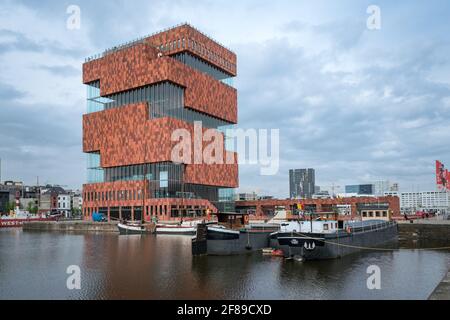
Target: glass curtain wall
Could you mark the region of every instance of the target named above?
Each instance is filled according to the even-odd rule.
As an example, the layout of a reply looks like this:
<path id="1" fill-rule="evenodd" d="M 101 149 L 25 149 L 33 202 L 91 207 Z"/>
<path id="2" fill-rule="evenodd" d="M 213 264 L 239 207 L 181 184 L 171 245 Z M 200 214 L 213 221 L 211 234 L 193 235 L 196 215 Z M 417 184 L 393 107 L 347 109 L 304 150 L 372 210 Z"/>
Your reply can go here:
<path id="1" fill-rule="evenodd" d="M 104 182 L 104 170 L 100 165 L 100 154 L 98 153 L 87 153 L 86 155 L 87 169 L 87 182 L 90 183 L 97 183 Z"/>
<path id="2" fill-rule="evenodd" d="M 92 85 L 88 85 L 88 113 L 124 106 L 135 103 L 148 102 L 149 106 L 150 119 L 166 117 L 170 117 L 182 120 L 191 123 L 195 121 L 201 121 L 203 127 L 210 128 L 218 128 L 229 125 L 229 123 L 219 119 L 200 112 L 189 109 L 184 107 L 184 88 L 170 82 L 163 82 L 152 85 L 137 88 L 103 97 L 99 97 L 100 89 Z M 99 82 L 95 84 L 99 86 Z"/>
<path id="3" fill-rule="evenodd" d="M 187 52 L 181 52 L 183 53 L 178 53 L 171 56 L 173 58 L 199 71 L 207 74 L 220 81 L 232 87 L 232 79 L 233 77 L 211 64 L 206 61 L 191 54 Z"/>

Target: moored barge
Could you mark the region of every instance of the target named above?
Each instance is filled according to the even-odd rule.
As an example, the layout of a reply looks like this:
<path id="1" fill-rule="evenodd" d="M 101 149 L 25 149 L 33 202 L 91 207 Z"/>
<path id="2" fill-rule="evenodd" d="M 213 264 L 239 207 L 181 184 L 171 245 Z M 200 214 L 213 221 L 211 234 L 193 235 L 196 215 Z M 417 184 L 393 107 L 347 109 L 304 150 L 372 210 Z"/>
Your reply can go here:
<path id="1" fill-rule="evenodd" d="M 290 225 L 291 230 L 281 230 L 271 234 L 271 245 L 278 247 L 289 257 L 299 256 L 306 260 L 314 260 L 338 258 L 355 252 L 380 248 L 384 244 L 397 240 L 398 230 L 397 223 L 393 221 L 373 220 L 366 220 L 364 221 L 350 221 L 343 223 L 343 228 L 340 228 L 338 221 L 302 221 L 297 223 L 296 229 L 293 229 L 294 225 Z"/>

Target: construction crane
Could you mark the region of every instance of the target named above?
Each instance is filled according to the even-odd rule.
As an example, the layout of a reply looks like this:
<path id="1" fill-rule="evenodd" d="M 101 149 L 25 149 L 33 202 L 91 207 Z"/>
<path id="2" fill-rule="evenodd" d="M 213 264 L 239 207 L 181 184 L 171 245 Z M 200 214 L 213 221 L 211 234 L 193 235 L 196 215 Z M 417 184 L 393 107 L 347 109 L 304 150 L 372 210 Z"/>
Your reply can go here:
<path id="1" fill-rule="evenodd" d="M 335 198 L 335 191 L 336 189 L 340 189 L 342 187 L 339 185 L 337 185 L 333 182 L 331 185 L 321 186 L 321 189 L 323 186 L 323 188 L 331 190 L 331 192 L 330 196 L 333 198 Z"/>

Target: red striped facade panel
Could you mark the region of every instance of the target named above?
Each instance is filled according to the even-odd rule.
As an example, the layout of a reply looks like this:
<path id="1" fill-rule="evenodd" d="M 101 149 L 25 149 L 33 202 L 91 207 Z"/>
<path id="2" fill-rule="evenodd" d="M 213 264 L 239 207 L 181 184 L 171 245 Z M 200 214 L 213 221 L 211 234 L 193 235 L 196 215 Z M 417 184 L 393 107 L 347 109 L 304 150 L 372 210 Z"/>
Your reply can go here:
<path id="1" fill-rule="evenodd" d="M 223 164 L 194 164 L 194 128 L 192 124 L 176 119 L 167 117 L 156 119 L 149 119 L 148 103 L 140 103 L 83 115 L 83 152 L 100 152 L 101 167 L 110 167 L 159 162 L 172 161 L 172 150 L 178 144 L 177 140 L 172 141 L 172 133 L 177 129 L 186 129 L 191 135 L 191 164 L 187 164 L 185 174 L 186 183 L 204 184 L 213 186 L 238 187 L 238 175 L 237 154 L 224 151 L 224 157 Z M 234 159 L 233 163 L 226 164 L 227 157 Z M 203 150 L 209 143 L 203 142 Z"/>
<path id="2" fill-rule="evenodd" d="M 88 62 L 83 65 L 83 82 L 88 83 L 93 81 L 100 80 L 100 95 L 104 96 L 164 81 L 170 81 L 185 88 L 185 107 L 201 112 L 232 123 L 237 123 L 237 90 L 221 82 L 206 74 L 196 70 L 168 56 L 157 57 L 159 51 L 147 44 L 142 43 L 110 54 L 100 59 Z"/>

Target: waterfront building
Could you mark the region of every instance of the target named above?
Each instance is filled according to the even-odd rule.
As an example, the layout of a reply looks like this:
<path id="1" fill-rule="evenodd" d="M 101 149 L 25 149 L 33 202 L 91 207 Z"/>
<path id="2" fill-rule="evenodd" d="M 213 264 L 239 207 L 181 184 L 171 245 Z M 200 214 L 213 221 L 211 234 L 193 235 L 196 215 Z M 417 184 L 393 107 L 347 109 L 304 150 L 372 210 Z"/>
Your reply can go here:
<path id="1" fill-rule="evenodd" d="M 72 195 L 71 200 L 71 207 L 72 211 L 77 211 L 81 212 L 82 208 L 83 200 L 81 194 L 78 194 L 76 193 Z"/>
<path id="2" fill-rule="evenodd" d="M 234 188 L 238 188 L 238 172 L 237 155 L 223 146 L 223 160 L 212 164 L 199 161 L 192 153 L 174 162 L 172 152 L 179 141 L 172 141 L 173 134 L 178 128 L 188 133 L 190 145 L 195 147 L 199 138 L 201 147 L 206 145 L 201 136 L 207 129 L 225 140 L 224 130 L 237 123 L 237 92 L 229 80 L 236 76 L 236 55 L 232 52 L 188 24 L 184 24 L 137 40 L 115 47 L 87 60 L 83 65 L 83 82 L 87 87 L 87 113 L 83 117 L 83 151 L 87 156 L 87 182 L 83 187 L 83 215 L 86 220 L 95 212 L 102 213 L 110 219 L 150 220 L 154 218 L 161 220 L 175 220 L 188 216 L 204 216 L 211 212 L 224 211 L 234 211 Z M 203 127 L 199 131 L 195 129 L 199 121 Z"/>
<path id="3" fill-rule="evenodd" d="M 20 207 L 25 210 L 27 210 L 31 205 L 31 208 L 38 207 L 38 198 L 33 197 L 27 198 L 22 197 L 19 199 Z"/>
<path id="4" fill-rule="evenodd" d="M 289 181 L 290 197 L 291 199 L 306 198 L 311 198 L 315 191 L 315 170 L 311 168 L 305 169 L 289 169 Z"/>
<path id="5" fill-rule="evenodd" d="M 345 193 L 349 194 L 354 193 L 360 195 L 373 195 L 374 193 L 374 185 L 372 184 L 358 184 L 356 185 L 346 185 L 345 188 Z"/>
<path id="6" fill-rule="evenodd" d="M 65 215 L 65 217 L 69 217 L 71 212 L 71 195 L 69 194 L 58 194 L 58 203 L 57 208 L 58 212 L 59 212 Z"/>
<path id="7" fill-rule="evenodd" d="M 402 212 L 409 213 L 407 212 L 413 213 L 417 211 L 423 210 L 427 211 L 448 212 L 450 207 L 450 197 L 448 192 L 444 191 L 432 191 L 410 192 L 401 192 L 391 191 L 389 192 L 385 192 L 385 195 L 399 196 L 400 200 L 400 207 Z"/>
<path id="8" fill-rule="evenodd" d="M 328 191 L 326 190 L 322 190 L 324 191 L 319 191 L 315 193 L 312 197 L 314 199 L 322 199 L 329 198 L 331 197 Z"/>
<path id="9" fill-rule="evenodd" d="M 337 212 L 350 218 L 361 217 L 361 210 L 378 208 L 383 211 L 388 210 L 388 214 L 392 216 L 400 216 L 400 205 L 399 198 L 395 196 L 385 196 L 381 197 L 369 196 L 359 196 L 357 197 L 341 197 L 321 199 L 273 199 L 249 201 L 236 201 L 236 208 L 241 212 L 247 212 L 253 214 L 258 217 L 269 217 L 274 214 L 277 208 L 283 208 L 291 212 L 295 212 L 299 204 L 307 211 L 311 211 L 316 213 L 331 212 Z"/>
<path id="10" fill-rule="evenodd" d="M 373 184 L 373 194 L 378 195 L 376 196 L 381 196 L 385 193 L 383 192 L 389 191 L 390 182 L 387 180 L 382 180 L 378 181 L 375 181 Z"/>
<path id="11" fill-rule="evenodd" d="M 391 186 L 390 184 L 389 191 L 393 192 L 398 191 L 399 191 L 399 184 L 397 183 L 393 183 Z"/>
<path id="12" fill-rule="evenodd" d="M 10 195 L 8 190 L 0 190 L 0 214 L 3 213 L 7 213 L 8 203 L 9 205 L 10 199 Z"/>
<path id="13" fill-rule="evenodd" d="M 237 201 L 252 200 L 256 200 L 258 199 L 258 195 L 254 192 L 250 192 L 252 193 L 237 193 L 235 196 L 235 200 Z"/>

